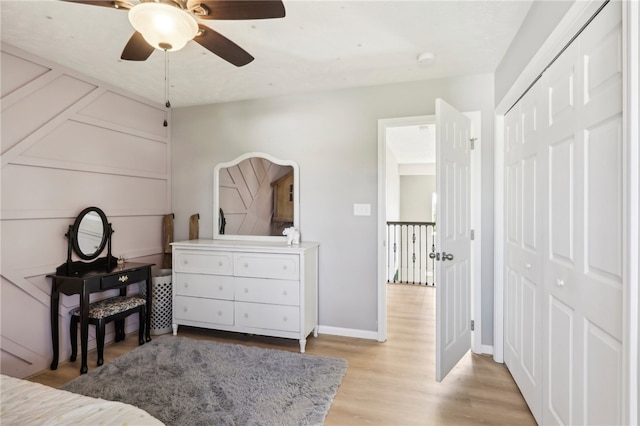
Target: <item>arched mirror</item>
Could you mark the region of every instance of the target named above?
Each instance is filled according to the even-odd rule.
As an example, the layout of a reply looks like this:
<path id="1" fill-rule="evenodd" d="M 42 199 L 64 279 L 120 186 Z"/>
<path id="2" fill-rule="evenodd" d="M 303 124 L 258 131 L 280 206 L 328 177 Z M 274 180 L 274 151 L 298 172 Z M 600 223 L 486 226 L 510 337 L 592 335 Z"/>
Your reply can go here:
<path id="1" fill-rule="evenodd" d="M 254 152 L 243 155 L 230 162 L 216 165 L 214 169 L 214 239 L 235 240 L 263 240 L 286 241 L 286 237 L 281 234 L 284 229 L 293 226 L 299 230 L 299 174 L 297 162 L 277 159 L 267 154 Z"/>
<path id="2" fill-rule="evenodd" d="M 75 253 L 83 260 L 92 260 L 98 257 L 103 251 L 111 235 L 111 228 L 103 211 L 96 207 L 88 207 L 79 214 L 70 230 L 68 237 Z"/>

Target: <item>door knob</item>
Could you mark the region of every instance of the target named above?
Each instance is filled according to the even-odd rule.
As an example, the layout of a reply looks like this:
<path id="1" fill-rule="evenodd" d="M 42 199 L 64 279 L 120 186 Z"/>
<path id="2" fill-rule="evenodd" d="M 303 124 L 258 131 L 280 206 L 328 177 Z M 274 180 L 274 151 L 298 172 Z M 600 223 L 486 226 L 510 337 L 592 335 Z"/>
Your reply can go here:
<path id="1" fill-rule="evenodd" d="M 446 252 L 442 252 L 442 257 L 443 261 L 448 260 L 453 260 L 454 258 L 453 254 L 449 253 L 448 255 Z"/>

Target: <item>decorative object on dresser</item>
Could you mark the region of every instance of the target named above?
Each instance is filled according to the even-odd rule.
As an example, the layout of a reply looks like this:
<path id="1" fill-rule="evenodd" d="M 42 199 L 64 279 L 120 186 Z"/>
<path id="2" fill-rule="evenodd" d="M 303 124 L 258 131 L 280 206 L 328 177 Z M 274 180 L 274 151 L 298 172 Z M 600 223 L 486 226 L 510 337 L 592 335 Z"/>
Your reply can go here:
<path id="1" fill-rule="evenodd" d="M 103 211 L 96 207 L 90 207 L 83 210 L 78 216 L 67 232 L 68 244 L 67 261 L 56 269 L 56 273 L 47 275 L 52 281 L 50 314 L 53 352 L 52 370 L 57 369 L 59 354 L 59 309 L 60 293 L 68 295 L 78 294 L 80 301 L 76 320 L 71 320 L 72 326 L 76 321 L 80 323 L 81 341 L 81 374 L 87 373 L 87 354 L 88 326 L 90 322 L 98 325 L 97 318 L 90 320 L 91 309 L 96 309 L 97 305 L 90 305 L 90 294 L 118 289 L 120 294 L 119 303 L 107 303 L 113 310 L 106 315 L 101 315 L 102 328 L 106 322 L 116 321 L 117 339 L 124 338 L 124 317 L 139 311 L 139 309 L 128 309 L 132 305 L 140 306 L 138 302 L 129 304 L 126 294 L 128 285 L 145 281 L 147 290 L 145 303 L 147 312 L 151 309 L 151 264 L 127 262 L 120 263 L 112 254 L 111 247 L 112 227 Z M 139 327 L 144 327 L 146 341 L 150 341 L 150 315 L 145 315 L 146 319 Z M 101 352 L 104 336 L 102 332 L 102 338 L 98 337 L 98 351 Z M 79 257 L 87 262 L 73 260 L 73 252 Z M 107 256 L 99 257 L 107 246 Z M 77 333 L 77 328 L 70 331 Z M 75 358 L 75 350 L 71 358 Z M 99 355 L 99 365 L 102 360 Z"/>
<path id="2" fill-rule="evenodd" d="M 287 351 L 165 335 L 131 351 L 104 365 L 64 385 L 62 389 L 93 397 L 127 403 L 140 408 L 168 425 L 322 425 L 348 366 L 344 359 L 324 356 L 304 355 Z"/>
<path id="3" fill-rule="evenodd" d="M 199 238 L 199 221 L 200 217 L 199 212 L 195 214 L 191 215 L 189 221 L 189 238 L 190 240 Z"/>
<path id="4" fill-rule="evenodd" d="M 164 254 L 163 258 L 162 267 L 164 269 L 171 268 L 171 244 L 174 240 L 174 223 L 175 215 L 172 213 L 168 214 L 163 217 L 162 236 L 163 234 L 163 250 Z"/>
<path id="5" fill-rule="evenodd" d="M 287 243 L 288 245 L 295 244 L 299 244 L 300 239 L 300 235 L 298 230 L 297 230 L 293 227 L 288 227 L 290 228 L 285 228 L 281 233 L 287 237 Z"/>

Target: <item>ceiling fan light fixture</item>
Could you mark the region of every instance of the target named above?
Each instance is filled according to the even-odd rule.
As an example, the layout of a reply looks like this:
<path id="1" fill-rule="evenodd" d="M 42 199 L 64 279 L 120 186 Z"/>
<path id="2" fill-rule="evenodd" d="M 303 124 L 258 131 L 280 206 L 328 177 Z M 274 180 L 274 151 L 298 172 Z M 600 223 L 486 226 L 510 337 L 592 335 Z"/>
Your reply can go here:
<path id="1" fill-rule="evenodd" d="M 145 2 L 136 5 L 130 9 L 128 14 L 129 20 L 135 30 L 141 33 L 146 42 L 155 48 L 168 51 L 174 51 L 182 49 L 188 41 L 193 39 L 196 35 L 198 31 L 198 26 L 194 17 L 180 8 L 165 3 Z"/>

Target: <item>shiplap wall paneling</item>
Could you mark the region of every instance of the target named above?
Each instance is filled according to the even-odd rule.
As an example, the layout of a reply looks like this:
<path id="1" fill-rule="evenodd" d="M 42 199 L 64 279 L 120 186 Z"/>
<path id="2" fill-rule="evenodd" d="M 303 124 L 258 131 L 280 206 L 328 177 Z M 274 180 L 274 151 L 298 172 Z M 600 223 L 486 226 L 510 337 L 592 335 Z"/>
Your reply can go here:
<path id="1" fill-rule="evenodd" d="M 1 184 L 2 252 L 1 269 L 2 279 L 0 365 L 2 373 L 24 377 L 47 368 L 52 358 L 49 313 L 50 282 L 45 276 L 66 260 L 67 241 L 64 235 L 80 211 L 89 206 L 97 206 L 104 210 L 115 231 L 113 238 L 113 254 L 130 259 L 154 259 L 162 253 L 161 219 L 170 209 L 170 128 L 162 125 L 170 112 L 162 106 L 120 92 L 116 89 L 3 44 L 2 49 L 2 139 Z M 61 361 L 70 354 L 68 335 L 69 311 L 79 303 L 77 297 L 62 296 L 60 313 Z M 137 328 L 136 320 L 128 321 L 128 331 Z M 95 346 L 92 329 L 90 348 Z M 93 295 L 101 299 L 111 293 Z M 113 339 L 111 326 L 107 340 Z"/>

